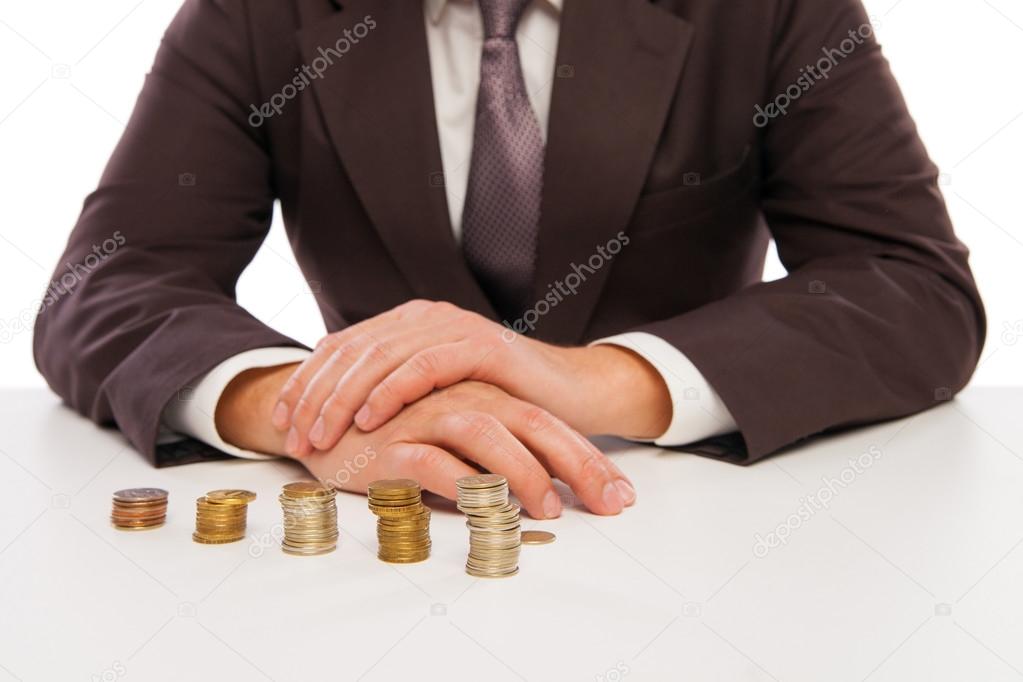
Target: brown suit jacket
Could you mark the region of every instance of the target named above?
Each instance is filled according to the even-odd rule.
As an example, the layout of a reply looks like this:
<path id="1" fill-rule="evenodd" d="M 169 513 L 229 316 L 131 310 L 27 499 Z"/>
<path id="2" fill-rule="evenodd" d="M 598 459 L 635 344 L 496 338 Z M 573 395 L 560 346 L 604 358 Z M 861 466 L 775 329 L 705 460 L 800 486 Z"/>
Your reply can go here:
<path id="1" fill-rule="evenodd" d="M 535 298 L 623 230 L 629 245 L 538 321 L 536 338 L 571 345 L 630 329 L 659 334 L 686 354 L 723 398 L 741 428 L 741 440 L 718 442 L 723 451 L 749 462 L 819 432 L 914 413 L 954 394 L 971 376 L 984 336 L 984 315 L 963 247 L 954 235 L 930 162 L 879 47 L 869 39 L 835 62 L 827 78 L 800 82 L 803 72 L 868 22 L 859 0 L 566 0 L 550 115 Z M 409 0 L 187 0 L 165 37 L 126 131 L 70 238 L 60 271 L 119 230 L 125 243 L 38 317 L 35 360 L 50 384 L 70 405 L 99 423 L 116 424 L 140 451 L 153 455 L 160 414 L 182 386 L 233 354 L 255 347 L 296 343 L 253 318 L 235 302 L 235 282 L 268 232 L 274 199 L 280 200 L 291 244 L 307 279 L 321 284 L 317 299 L 329 331 L 339 329 L 416 297 L 443 299 L 492 317 L 494 311 L 470 273 L 452 236 L 443 188 L 421 2 Z M 250 125 L 251 114 L 354 26 L 369 17 L 375 27 L 260 127 Z M 766 249 L 773 236 L 789 276 L 761 284 Z M 801 91 L 784 113 L 766 106 L 795 85 Z"/>

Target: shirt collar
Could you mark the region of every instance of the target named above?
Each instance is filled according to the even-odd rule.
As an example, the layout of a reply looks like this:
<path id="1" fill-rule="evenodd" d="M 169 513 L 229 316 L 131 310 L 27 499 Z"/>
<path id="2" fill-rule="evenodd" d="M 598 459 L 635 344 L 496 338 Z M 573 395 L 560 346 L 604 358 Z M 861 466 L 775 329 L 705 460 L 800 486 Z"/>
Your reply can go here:
<path id="1" fill-rule="evenodd" d="M 432 24 L 439 24 L 444 11 L 448 4 L 458 1 L 463 2 L 468 0 L 425 0 L 427 15 Z M 537 0 L 547 5 L 556 12 L 560 13 L 562 11 L 564 0 Z"/>

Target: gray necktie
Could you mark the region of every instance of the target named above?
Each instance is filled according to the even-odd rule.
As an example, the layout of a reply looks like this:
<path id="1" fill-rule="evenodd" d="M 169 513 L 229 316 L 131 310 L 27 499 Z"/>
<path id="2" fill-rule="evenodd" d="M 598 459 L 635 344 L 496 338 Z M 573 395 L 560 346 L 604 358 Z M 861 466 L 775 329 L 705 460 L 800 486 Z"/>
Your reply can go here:
<path id="1" fill-rule="evenodd" d="M 544 147 L 537 119 L 528 99 L 515 38 L 516 25 L 529 0 L 479 0 L 485 30 L 473 147 L 468 185 L 463 214 L 462 247 L 470 268 L 500 314 L 511 322 L 529 306 L 529 298 L 535 265 L 542 182 Z"/>

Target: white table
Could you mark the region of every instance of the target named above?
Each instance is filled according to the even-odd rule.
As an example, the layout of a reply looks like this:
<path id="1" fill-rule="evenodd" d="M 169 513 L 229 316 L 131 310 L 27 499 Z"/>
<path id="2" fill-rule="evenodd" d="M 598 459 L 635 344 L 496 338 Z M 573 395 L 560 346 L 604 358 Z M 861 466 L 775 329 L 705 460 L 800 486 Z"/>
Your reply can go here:
<path id="1" fill-rule="evenodd" d="M 154 470 L 114 432 L 100 430 L 68 411 L 45 391 L 4 391 L 0 424 L 0 680 L 525 680 L 770 680 L 795 681 L 1021 680 L 1023 670 L 1023 389 L 970 389 L 960 398 L 914 418 L 843 434 L 747 468 L 615 441 L 604 443 L 638 487 L 639 503 L 619 517 L 597 518 L 575 507 L 554 522 L 526 522 L 558 534 L 553 545 L 524 547 L 518 577 L 494 581 L 472 579 L 462 571 L 467 538 L 461 515 L 432 498 L 434 555 L 424 564 L 395 567 L 375 559 L 374 519 L 361 496 L 340 494 L 341 546 L 324 557 L 291 557 L 266 540 L 280 520 L 279 485 L 302 475 L 291 463 L 230 461 Z M 250 539 L 230 545 L 204 547 L 190 541 L 195 497 L 219 487 L 244 487 L 260 493 L 249 514 Z M 118 532 L 107 524 L 112 490 L 136 486 L 162 486 L 172 493 L 168 525 L 145 533 Z M 823 498 L 836 491 L 828 505 L 792 518 L 808 495 Z M 788 523 L 786 544 L 770 548 L 755 542 Z M 863 463 L 852 469 L 847 460 L 866 454 Z"/>

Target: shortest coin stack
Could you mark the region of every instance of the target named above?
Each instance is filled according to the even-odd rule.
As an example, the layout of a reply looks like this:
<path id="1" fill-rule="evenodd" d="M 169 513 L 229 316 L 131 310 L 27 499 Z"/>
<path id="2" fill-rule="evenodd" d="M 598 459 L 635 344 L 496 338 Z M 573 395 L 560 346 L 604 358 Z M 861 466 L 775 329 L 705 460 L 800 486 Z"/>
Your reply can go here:
<path id="1" fill-rule="evenodd" d="M 282 506 L 284 518 L 284 536 L 282 540 L 282 551 L 294 555 L 316 555 L 329 553 L 336 549 L 339 534 L 337 522 L 336 491 L 318 482 L 302 481 L 285 485 L 279 499 Z"/>
<path id="2" fill-rule="evenodd" d="M 467 573 L 477 577 L 508 577 L 518 573 L 518 561 L 521 545 L 520 507 L 509 502 L 507 481 L 504 476 L 493 474 L 484 474 L 460 478 L 456 481 L 458 501 L 456 507 L 467 515 L 467 526 L 470 531 L 470 547 L 466 567 Z"/>
<path id="3" fill-rule="evenodd" d="M 114 527 L 124 530 L 138 530 L 155 528 L 163 525 L 165 521 L 168 501 L 168 491 L 156 488 L 135 488 L 116 491 L 113 495 L 113 503 L 111 517 L 111 522 Z"/>
<path id="4" fill-rule="evenodd" d="M 412 563 L 422 561 L 429 557 L 431 547 L 430 530 L 430 509 L 422 505 L 420 485 L 416 481 L 409 479 L 378 480 L 368 485 L 368 506 L 378 517 L 377 527 L 378 543 L 378 559 L 392 563 Z"/>
<path id="5" fill-rule="evenodd" d="M 244 490 L 214 490 L 197 499 L 196 524 L 193 539 L 196 543 L 209 544 L 223 544 L 239 541 L 245 537 L 248 504 L 256 498 L 256 493 Z"/>

